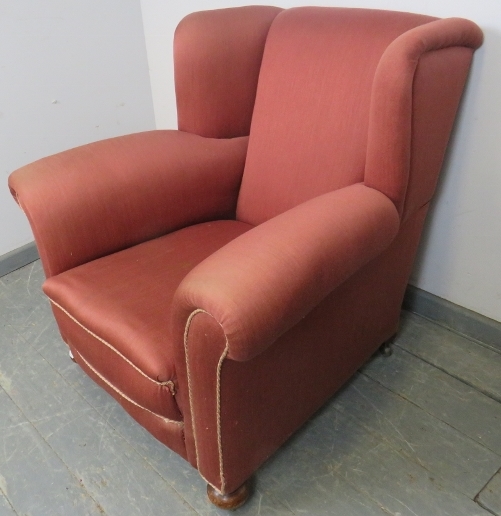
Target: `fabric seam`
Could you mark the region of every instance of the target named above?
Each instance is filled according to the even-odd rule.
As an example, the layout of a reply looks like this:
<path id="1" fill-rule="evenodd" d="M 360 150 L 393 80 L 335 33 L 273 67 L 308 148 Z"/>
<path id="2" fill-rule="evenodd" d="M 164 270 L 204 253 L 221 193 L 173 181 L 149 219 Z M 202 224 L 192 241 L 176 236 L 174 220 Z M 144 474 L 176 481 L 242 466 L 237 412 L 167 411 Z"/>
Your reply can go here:
<path id="1" fill-rule="evenodd" d="M 184 425 L 183 421 L 178 421 L 172 420 L 154 412 L 147 408 L 139 404 L 133 400 L 111 383 L 96 370 L 78 351 L 74 350 L 74 351 L 90 370 L 107 385 L 123 398 L 135 406 L 150 413 L 155 416 L 163 420 L 168 423 L 183 427 Z"/>
<path id="2" fill-rule="evenodd" d="M 50 302 L 58 308 L 70 318 L 74 322 L 88 333 L 115 353 L 144 377 L 157 385 L 163 386 L 167 386 L 170 392 L 173 396 L 176 394 L 174 382 L 170 380 L 163 382 L 158 381 L 151 378 L 132 362 L 109 343 L 97 335 L 81 323 L 73 316 L 59 304 L 47 296 Z"/>

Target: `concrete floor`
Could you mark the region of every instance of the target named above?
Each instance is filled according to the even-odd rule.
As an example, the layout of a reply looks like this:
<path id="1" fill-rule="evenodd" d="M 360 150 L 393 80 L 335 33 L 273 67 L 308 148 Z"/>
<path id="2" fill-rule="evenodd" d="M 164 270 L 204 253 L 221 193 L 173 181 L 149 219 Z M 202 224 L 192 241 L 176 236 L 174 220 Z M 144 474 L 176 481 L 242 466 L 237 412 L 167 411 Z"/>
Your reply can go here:
<path id="1" fill-rule="evenodd" d="M 257 473 L 254 497 L 236 515 L 334 515 L 455 516 L 501 514 L 501 364 L 500 352 L 455 334 L 417 316 L 403 312 L 402 327 L 391 358 L 376 357 Z M 66 346 L 60 340 L 48 303 L 39 289 L 44 277 L 39 262 L 34 263 L 0 279 L 0 515 L 105 515 L 124 516 L 222 514 L 206 501 L 204 482 L 189 465 L 150 436 L 127 415 L 116 402 L 92 383 L 68 357 Z"/>

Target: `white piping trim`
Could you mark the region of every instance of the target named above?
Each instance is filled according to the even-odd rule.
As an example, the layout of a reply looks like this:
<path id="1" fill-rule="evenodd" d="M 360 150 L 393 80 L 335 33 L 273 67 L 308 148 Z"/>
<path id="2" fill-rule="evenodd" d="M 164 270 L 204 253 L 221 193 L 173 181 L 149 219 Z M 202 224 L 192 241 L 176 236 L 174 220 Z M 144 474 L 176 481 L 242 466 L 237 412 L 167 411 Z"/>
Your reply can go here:
<path id="1" fill-rule="evenodd" d="M 177 421 L 169 419 L 152 411 L 147 408 L 140 405 L 125 394 L 112 384 L 104 377 L 79 353 L 75 349 L 75 352 L 90 370 L 112 389 L 122 397 L 129 402 L 135 406 L 148 412 L 155 416 L 160 418 L 166 422 L 177 425 L 183 427 L 184 423 L 181 421 Z"/>
<path id="2" fill-rule="evenodd" d="M 221 489 L 221 493 L 224 493 L 225 489 L 225 483 L 223 463 L 222 445 L 221 428 L 221 423 L 220 425 L 221 417 L 220 407 L 221 405 L 221 391 L 220 387 L 221 373 L 222 366 L 225 359 L 229 351 L 229 345 L 225 334 L 226 345 L 224 350 L 219 360 L 217 370 L 217 384 L 216 388 L 217 404 L 217 437 L 218 443 L 219 463 L 220 469 Z"/>
<path id="3" fill-rule="evenodd" d="M 204 481 L 218 492 L 218 493 L 223 494 L 217 487 L 207 480 L 203 474 L 198 470 L 198 472 L 200 476 Z"/>
<path id="4" fill-rule="evenodd" d="M 66 310 L 60 305 L 48 296 L 47 296 L 50 302 L 58 308 L 70 318 L 74 322 L 97 340 L 102 343 L 115 353 L 144 377 L 157 385 L 163 386 L 167 386 L 174 397 L 175 393 L 175 387 L 174 382 L 170 380 L 165 382 L 160 382 L 153 379 L 147 375 L 139 368 L 128 359 L 109 343 L 94 333 L 86 327 L 81 323 Z"/>
<path id="5" fill-rule="evenodd" d="M 193 317 L 199 313 L 208 313 L 201 309 L 197 309 L 190 314 L 187 321 L 185 328 L 184 335 L 184 346 L 186 367 L 187 371 L 188 389 L 190 410 L 191 414 L 192 426 L 195 448 L 195 459 L 197 470 L 198 468 L 198 448 L 196 436 L 196 428 L 195 421 L 193 416 L 194 412 L 193 410 L 192 391 L 192 386 L 189 365 L 188 357 L 187 338 L 189 330 Z"/>
<path id="6" fill-rule="evenodd" d="M 189 316 L 185 327 L 184 338 L 184 345 L 187 374 L 189 400 L 195 449 L 195 454 L 196 466 L 200 474 L 205 481 L 219 492 L 224 492 L 225 484 L 222 445 L 221 422 L 221 415 L 220 411 L 221 403 L 220 380 L 222 365 L 229 351 L 229 345 L 227 337 L 223 330 L 226 344 L 225 348 L 218 362 L 216 373 L 217 377 L 216 388 L 216 401 L 217 441 L 218 449 L 219 469 L 221 484 L 221 489 L 218 488 L 208 481 L 200 471 L 198 464 L 198 448 L 196 434 L 196 429 L 193 406 L 192 388 L 189 364 L 188 355 L 188 334 L 191 323 L 195 315 L 201 313 L 205 313 L 214 319 L 222 327 L 222 325 L 209 313 L 202 309 L 195 309 Z"/>

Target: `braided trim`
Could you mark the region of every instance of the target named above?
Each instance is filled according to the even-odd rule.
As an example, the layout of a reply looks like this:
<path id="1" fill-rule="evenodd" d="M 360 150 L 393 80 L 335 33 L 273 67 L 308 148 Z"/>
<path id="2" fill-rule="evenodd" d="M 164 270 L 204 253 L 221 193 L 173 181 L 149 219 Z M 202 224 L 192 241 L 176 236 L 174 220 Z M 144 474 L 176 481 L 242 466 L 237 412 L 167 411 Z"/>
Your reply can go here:
<path id="1" fill-rule="evenodd" d="M 216 373 L 216 408 L 217 440 L 220 478 L 221 482 L 221 489 L 217 488 L 205 479 L 199 469 L 200 474 L 204 480 L 218 491 L 224 493 L 225 487 L 224 469 L 222 443 L 221 422 L 221 371 L 223 363 L 229 352 L 229 344 L 225 333 L 226 346 L 218 362 Z M 188 385 L 189 402 L 192 422 L 193 434 L 195 446 L 195 455 L 197 468 L 198 470 L 198 447 L 196 433 L 196 427 L 193 406 L 192 385 L 189 365 L 188 348 L 188 335 L 190 326 L 194 316 L 200 313 L 204 313 L 215 319 L 222 328 L 221 324 L 208 312 L 202 309 L 195 309 L 189 316 L 185 327 L 184 338 L 184 346 Z"/>

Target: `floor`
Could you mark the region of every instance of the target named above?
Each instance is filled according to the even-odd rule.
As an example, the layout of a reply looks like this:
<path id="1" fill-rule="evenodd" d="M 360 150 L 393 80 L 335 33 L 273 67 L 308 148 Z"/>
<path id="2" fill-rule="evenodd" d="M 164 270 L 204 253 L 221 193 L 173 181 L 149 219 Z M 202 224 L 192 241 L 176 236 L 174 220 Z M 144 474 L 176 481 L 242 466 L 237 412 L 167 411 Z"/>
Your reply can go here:
<path id="1" fill-rule="evenodd" d="M 501 352 L 461 337 L 417 316 L 403 312 L 401 329 L 392 357 L 377 356 L 257 473 L 254 497 L 236 515 L 443 516 L 501 515 Z M 194 469 L 143 431 L 109 396 L 94 385 L 68 357 L 65 345 L 61 342 L 48 305 L 39 288 L 44 276 L 38 261 L 0 279 L 0 515 L 95 515 L 124 516 L 222 514 L 206 502 L 205 485 Z"/>

